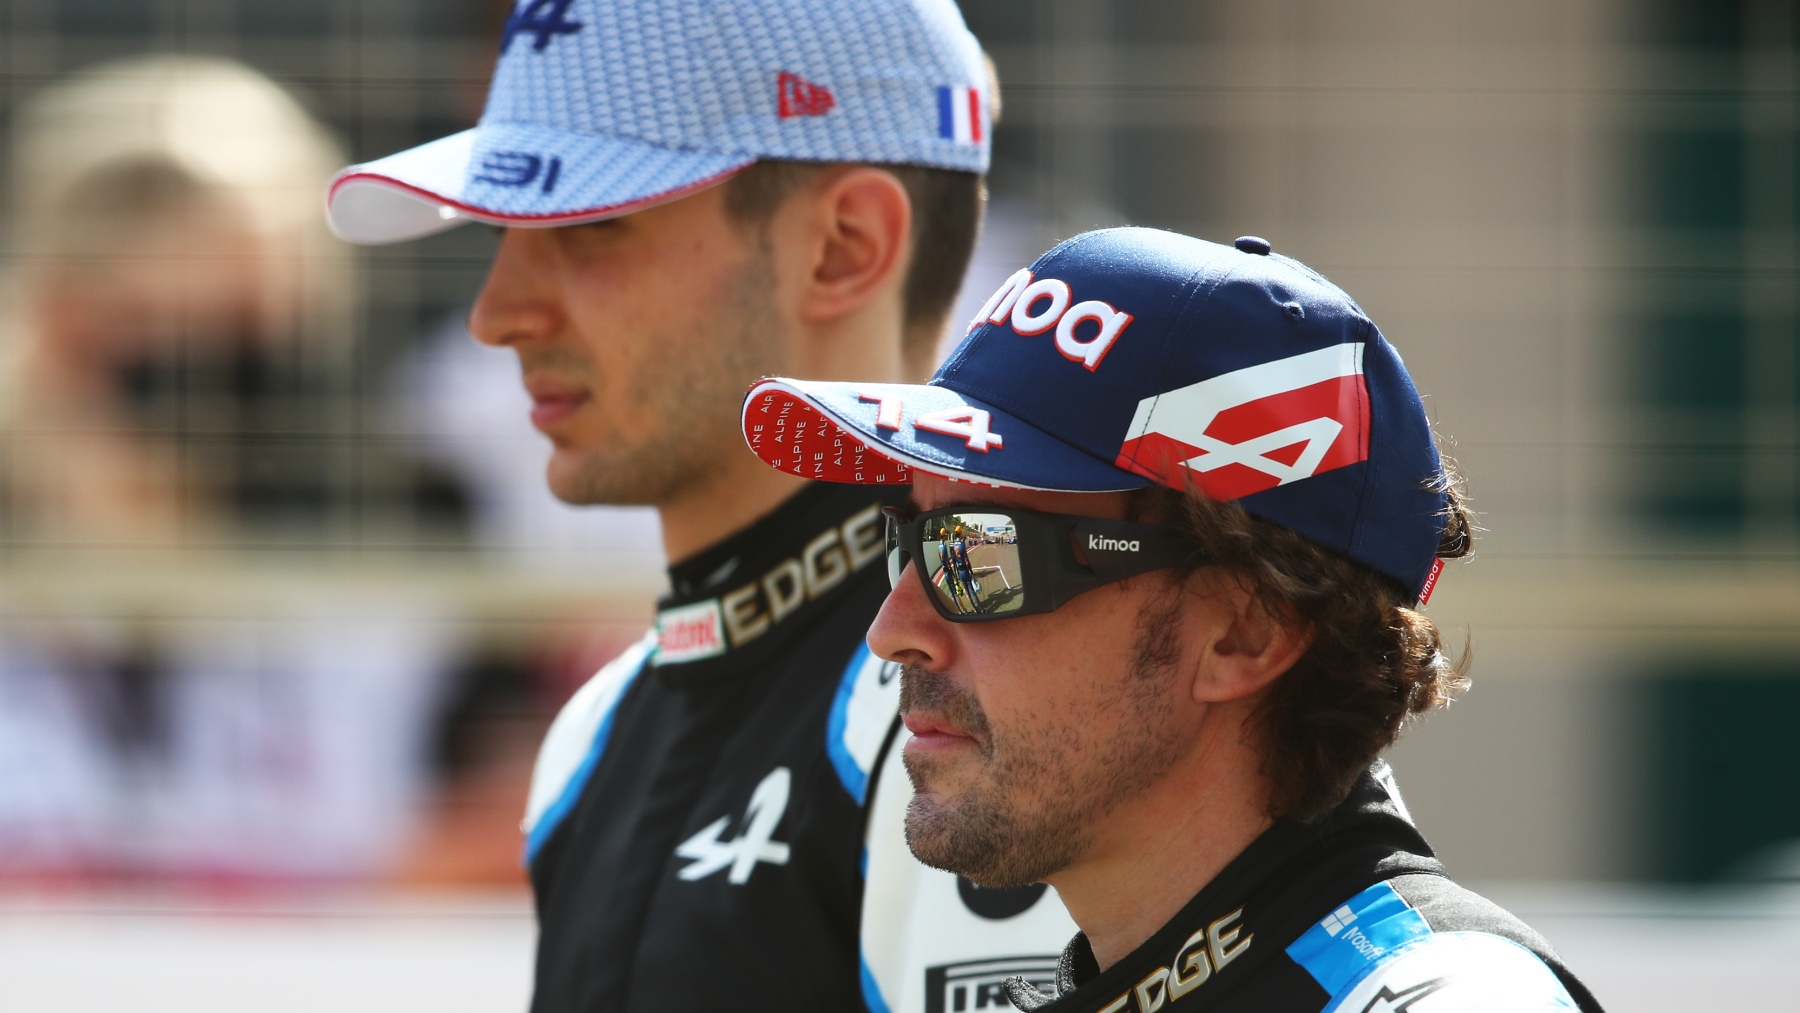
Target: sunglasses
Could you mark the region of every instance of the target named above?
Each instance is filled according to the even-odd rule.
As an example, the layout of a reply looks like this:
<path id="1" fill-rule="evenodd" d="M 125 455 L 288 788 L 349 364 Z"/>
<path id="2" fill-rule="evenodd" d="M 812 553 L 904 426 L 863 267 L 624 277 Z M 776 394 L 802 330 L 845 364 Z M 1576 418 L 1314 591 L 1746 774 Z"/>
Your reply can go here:
<path id="1" fill-rule="evenodd" d="M 1195 565 L 1202 561 L 1194 547 L 1169 528 L 1132 522 L 993 507 L 947 507 L 919 513 L 887 507 L 887 556 L 890 586 L 896 589 L 910 561 L 938 613 L 952 622 L 983 622 L 1052 611 L 1079 594 L 1156 569 Z"/>

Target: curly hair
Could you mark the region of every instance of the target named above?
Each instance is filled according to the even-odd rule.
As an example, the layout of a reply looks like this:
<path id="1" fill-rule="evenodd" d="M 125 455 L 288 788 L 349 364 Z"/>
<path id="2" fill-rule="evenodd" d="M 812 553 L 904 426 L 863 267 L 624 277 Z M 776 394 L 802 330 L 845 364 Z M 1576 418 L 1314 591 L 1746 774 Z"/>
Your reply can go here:
<path id="1" fill-rule="evenodd" d="M 1270 787 L 1270 816 L 1308 820 L 1326 811 L 1345 798 L 1359 773 L 1396 739 L 1405 719 L 1445 705 L 1467 687 L 1468 651 L 1454 662 L 1446 656 L 1438 627 L 1415 607 L 1415 594 L 1390 576 L 1317 544 L 1284 527 L 1248 514 L 1242 506 L 1160 486 L 1134 492 L 1130 514 L 1174 526 L 1195 543 L 1209 567 L 1223 568 L 1243 578 L 1261 606 L 1291 613 L 1312 635 L 1311 645 L 1293 667 L 1276 679 L 1254 713 L 1263 753 L 1262 772 Z M 1456 558 L 1470 553 L 1474 528 L 1461 481 L 1448 457 L 1444 459 L 1440 488 L 1447 496 L 1439 558 Z"/>

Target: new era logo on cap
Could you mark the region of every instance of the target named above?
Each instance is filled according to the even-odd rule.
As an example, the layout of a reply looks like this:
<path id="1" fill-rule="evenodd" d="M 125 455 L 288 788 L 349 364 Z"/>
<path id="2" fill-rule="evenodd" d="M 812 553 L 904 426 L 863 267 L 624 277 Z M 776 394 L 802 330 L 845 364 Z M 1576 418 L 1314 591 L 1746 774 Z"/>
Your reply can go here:
<path id="1" fill-rule="evenodd" d="M 920 472 L 999 486 L 1073 492 L 1111 492 L 1157 483 L 1226 501 L 1392 576 L 1416 594 L 1428 588 L 1437 557 L 1446 503 L 1441 468 L 1421 401 L 1397 354 L 1350 298 L 1317 274 L 1257 243 L 1235 249 L 1156 230 L 1125 228 L 1089 233 L 1068 241 L 1009 278 L 983 306 L 964 341 L 928 385 L 912 386 L 769 379 L 753 389 L 744 413 L 745 435 L 763 459 L 794 474 L 835 481 L 898 482 Z"/>
<path id="2" fill-rule="evenodd" d="M 823 116 L 835 106 L 835 98 L 829 89 L 790 72 L 783 71 L 777 76 L 778 98 L 778 116 L 784 119 L 797 116 Z"/>

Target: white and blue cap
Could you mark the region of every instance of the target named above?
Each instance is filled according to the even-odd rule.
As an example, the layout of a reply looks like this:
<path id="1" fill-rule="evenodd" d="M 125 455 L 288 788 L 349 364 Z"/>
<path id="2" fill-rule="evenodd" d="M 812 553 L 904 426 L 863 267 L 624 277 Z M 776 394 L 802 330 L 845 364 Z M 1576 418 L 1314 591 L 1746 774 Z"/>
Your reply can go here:
<path id="1" fill-rule="evenodd" d="M 555 226 L 605 219 L 682 197 L 726 179 L 759 159 L 907 164 L 986 172 L 990 148 L 990 85 L 981 51 L 953 0 L 518 0 L 504 28 L 500 56 L 482 118 L 475 128 L 339 172 L 328 192 L 328 217 L 334 233 L 351 242 L 377 244 L 426 236 L 471 220 L 506 226 Z"/>
<path id="2" fill-rule="evenodd" d="M 1396 350 L 1348 295 L 1315 272 L 1249 236 L 1228 247 L 1153 229 L 1121 228 L 1078 235 L 1012 275 L 978 312 L 964 341 L 926 385 L 904 385 L 765 378 L 746 397 L 742 418 L 745 440 L 767 464 L 805 478 L 867 484 L 908 484 L 916 471 L 999 487 L 1078 492 L 1122 491 L 1160 484 L 1230 502 L 1387 574 L 1422 601 L 1436 582 L 1448 506 L 1444 475 L 1424 406 Z"/>

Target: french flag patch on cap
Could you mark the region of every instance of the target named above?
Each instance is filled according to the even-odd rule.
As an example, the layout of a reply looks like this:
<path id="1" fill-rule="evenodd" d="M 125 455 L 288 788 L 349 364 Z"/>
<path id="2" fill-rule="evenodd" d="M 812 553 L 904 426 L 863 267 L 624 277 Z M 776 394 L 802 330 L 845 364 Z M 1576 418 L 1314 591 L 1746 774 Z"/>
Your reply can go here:
<path id="1" fill-rule="evenodd" d="M 957 84 L 937 88 L 940 120 L 940 136 L 944 139 L 966 144 L 979 144 L 983 141 L 982 104 L 979 88 Z"/>

